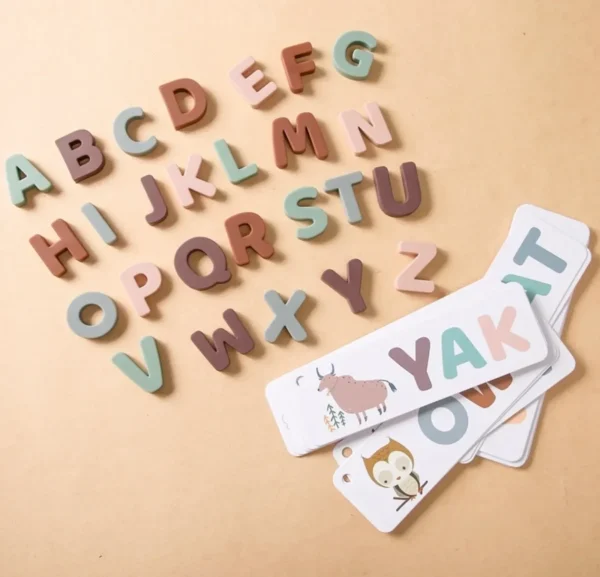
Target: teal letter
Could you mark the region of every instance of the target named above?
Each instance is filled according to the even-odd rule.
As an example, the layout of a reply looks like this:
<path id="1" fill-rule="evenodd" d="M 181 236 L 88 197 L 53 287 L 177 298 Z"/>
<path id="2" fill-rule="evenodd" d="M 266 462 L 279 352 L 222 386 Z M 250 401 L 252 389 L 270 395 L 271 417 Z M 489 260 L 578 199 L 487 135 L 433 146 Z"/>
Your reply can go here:
<path id="1" fill-rule="evenodd" d="M 533 227 L 528 232 L 525 238 L 513 258 L 514 262 L 519 265 L 523 265 L 526 259 L 530 257 L 556 272 L 561 273 L 565 270 L 567 263 L 556 255 L 537 244 L 542 232 L 537 228 Z"/>
<path id="2" fill-rule="evenodd" d="M 297 230 L 297 238 L 304 240 L 309 240 L 319 235 L 325 231 L 328 223 L 328 218 L 326 213 L 321 208 L 315 207 L 298 206 L 300 201 L 308 199 L 316 199 L 318 192 L 316 188 L 312 187 L 303 187 L 290 192 L 286 197 L 284 203 L 284 209 L 286 216 L 293 220 L 310 220 L 312 221 L 310 226 Z"/>
<path id="3" fill-rule="evenodd" d="M 6 176 L 12 203 L 17 206 L 24 206 L 27 202 L 24 192 L 36 187 L 41 192 L 46 192 L 52 189 L 52 183 L 38 170 L 33 165 L 27 158 L 20 154 L 16 154 L 7 158 L 5 166 Z"/>
<path id="4" fill-rule="evenodd" d="M 324 184 L 324 191 L 331 192 L 338 191 L 347 217 L 348 222 L 352 224 L 362 221 L 362 215 L 355 196 L 353 186 L 363 181 L 363 177 L 362 172 L 357 171 L 327 180 Z"/>
<path id="5" fill-rule="evenodd" d="M 457 377 L 457 370 L 458 366 L 465 363 L 469 363 L 475 368 L 483 368 L 487 363 L 469 339 L 461 329 L 455 327 L 451 327 L 443 332 L 441 339 L 442 346 L 443 372 L 446 379 L 453 379 Z M 462 352 L 455 354 L 455 343 L 460 348 Z"/>
<path id="6" fill-rule="evenodd" d="M 214 147 L 227 174 L 230 181 L 235 184 L 239 183 L 257 174 L 258 172 L 258 168 L 256 164 L 249 165 L 239 168 L 229 147 L 225 140 L 221 139 L 214 142 Z"/>
<path id="7" fill-rule="evenodd" d="M 353 45 L 357 45 L 372 51 L 376 48 L 377 44 L 375 37 L 368 33 L 363 31 L 350 31 L 343 34 L 339 37 L 334 46 L 333 53 L 333 58 L 335 69 L 346 77 L 358 79 L 363 79 L 368 76 L 374 57 L 369 51 L 358 49 L 353 50 L 350 62 L 347 58 L 348 49 Z"/>
<path id="8" fill-rule="evenodd" d="M 141 339 L 140 343 L 145 363 L 147 367 L 147 373 L 142 370 L 127 354 L 120 352 L 113 356 L 112 361 L 126 376 L 147 392 L 154 393 L 162 387 L 163 383 L 162 365 L 158 349 L 157 342 L 153 337 L 148 336 Z"/>
<path id="9" fill-rule="evenodd" d="M 132 107 L 124 110 L 118 114 L 113 123 L 113 132 L 116 142 L 123 151 L 131 155 L 138 156 L 146 155 L 156 148 L 158 141 L 156 137 L 152 136 L 143 141 L 137 141 L 131 138 L 128 132 L 128 125 L 132 120 L 143 119 L 144 113 L 140 107 Z"/>
<path id="10" fill-rule="evenodd" d="M 518 282 L 525 290 L 530 303 L 531 303 L 538 294 L 542 296 L 548 295 L 551 289 L 551 285 L 549 284 L 525 277 L 510 274 L 505 276 L 501 281 L 504 283 Z"/>

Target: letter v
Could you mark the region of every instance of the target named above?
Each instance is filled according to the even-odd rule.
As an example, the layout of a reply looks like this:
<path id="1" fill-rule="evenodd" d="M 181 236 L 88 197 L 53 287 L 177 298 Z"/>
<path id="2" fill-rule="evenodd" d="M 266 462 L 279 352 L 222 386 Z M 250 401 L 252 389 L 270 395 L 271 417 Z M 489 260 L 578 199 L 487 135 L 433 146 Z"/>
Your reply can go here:
<path id="1" fill-rule="evenodd" d="M 151 336 L 146 336 L 141 339 L 140 344 L 145 363 L 147 368 L 147 372 L 141 369 L 126 353 L 120 352 L 114 355 L 112 359 L 113 363 L 130 379 L 146 392 L 154 393 L 162 387 L 163 383 L 162 365 L 156 339 Z"/>
<path id="2" fill-rule="evenodd" d="M 422 280 L 416 278 L 423 270 L 435 257 L 437 253 L 437 248 L 433 243 L 423 242 L 409 242 L 403 241 L 399 243 L 398 251 L 403 254 L 412 254 L 416 255 L 416 259 L 398 275 L 395 280 L 395 286 L 396 290 L 431 293 L 436 288 L 432 280 Z"/>

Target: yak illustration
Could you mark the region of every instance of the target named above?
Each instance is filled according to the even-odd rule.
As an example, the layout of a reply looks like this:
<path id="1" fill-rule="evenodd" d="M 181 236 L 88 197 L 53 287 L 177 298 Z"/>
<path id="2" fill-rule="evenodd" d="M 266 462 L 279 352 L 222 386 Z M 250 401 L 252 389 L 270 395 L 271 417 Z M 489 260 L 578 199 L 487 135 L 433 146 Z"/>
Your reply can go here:
<path id="1" fill-rule="evenodd" d="M 350 375 L 336 376 L 334 367 L 332 363 L 330 373 L 322 376 L 317 367 L 316 372 L 320 382 L 318 391 L 328 391 L 342 411 L 357 415 L 359 424 L 361 424 L 361 413 L 366 423 L 367 419 L 366 411 L 373 408 L 377 408 L 380 415 L 387 410 L 385 402 L 388 394 L 386 383 L 393 393 L 397 390 L 394 384 L 382 379 L 357 381 Z"/>

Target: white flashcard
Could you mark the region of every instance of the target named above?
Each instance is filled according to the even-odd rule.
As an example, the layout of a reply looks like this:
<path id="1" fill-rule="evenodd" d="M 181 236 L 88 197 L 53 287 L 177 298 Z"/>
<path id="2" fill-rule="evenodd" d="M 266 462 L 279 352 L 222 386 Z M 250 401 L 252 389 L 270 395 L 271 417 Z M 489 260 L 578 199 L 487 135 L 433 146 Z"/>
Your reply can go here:
<path id="1" fill-rule="evenodd" d="M 333 480 L 335 486 L 379 531 L 388 532 L 394 529 L 423 499 L 431 490 L 458 462 L 461 456 L 480 438 L 485 434 L 492 424 L 503 418 L 508 408 L 532 386 L 548 367 L 544 366 L 513 373 L 499 388 L 483 385 L 476 396 L 472 391 L 467 397 L 463 394 L 442 400 L 398 419 L 385 423 L 363 443 L 353 449 L 353 453 L 335 472 Z M 560 368 L 549 373 L 558 382 L 574 369 L 574 360 L 555 333 L 547 327 L 549 338 L 553 348 L 560 348 L 560 359 L 565 361 Z"/>
<path id="2" fill-rule="evenodd" d="M 479 297 L 450 307 L 439 306 L 439 314 L 430 319 L 427 313 L 409 315 L 271 382 L 267 388 L 267 399 L 275 417 L 278 422 L 278 426 L 290 453 L 298 455 L 337 441 L 347 435 L 355 433 L 483 383 L 537 364 L 548 362 L 556 351 L 550 349 L 544 333 L 523 289 L 519 284 L 490 282 L 482 287 Z M 298 453 L 299 443 L 289 441 L 289 428 L 305 447 Z M 307 386 L 296 385 L 306 379 Z M 277 389 L 284 389 L 288 394 L 283 394 Z"/>

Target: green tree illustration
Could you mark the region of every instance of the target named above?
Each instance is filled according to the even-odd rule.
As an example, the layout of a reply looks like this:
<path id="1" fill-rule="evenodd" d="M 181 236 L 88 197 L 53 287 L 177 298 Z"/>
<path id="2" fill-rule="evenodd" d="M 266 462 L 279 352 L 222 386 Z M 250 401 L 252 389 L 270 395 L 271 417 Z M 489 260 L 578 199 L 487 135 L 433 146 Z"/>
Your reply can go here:
<path id="1" fill-rule="evenodd" d="M 340 428 L 340 423 L 338 419 L 338 416 L 335 411 L 334 407 L 330 404 L 328 404 L 326 409 L 329 414 L 329 417 L 331 422 L 336 428 Z"/>
<path id="2" fill-rule="evenodd" d="M 342 427 L 346 425 L 345 413 L 344 412 L 340 410 L 338 413 L 338 417 Z"/>

